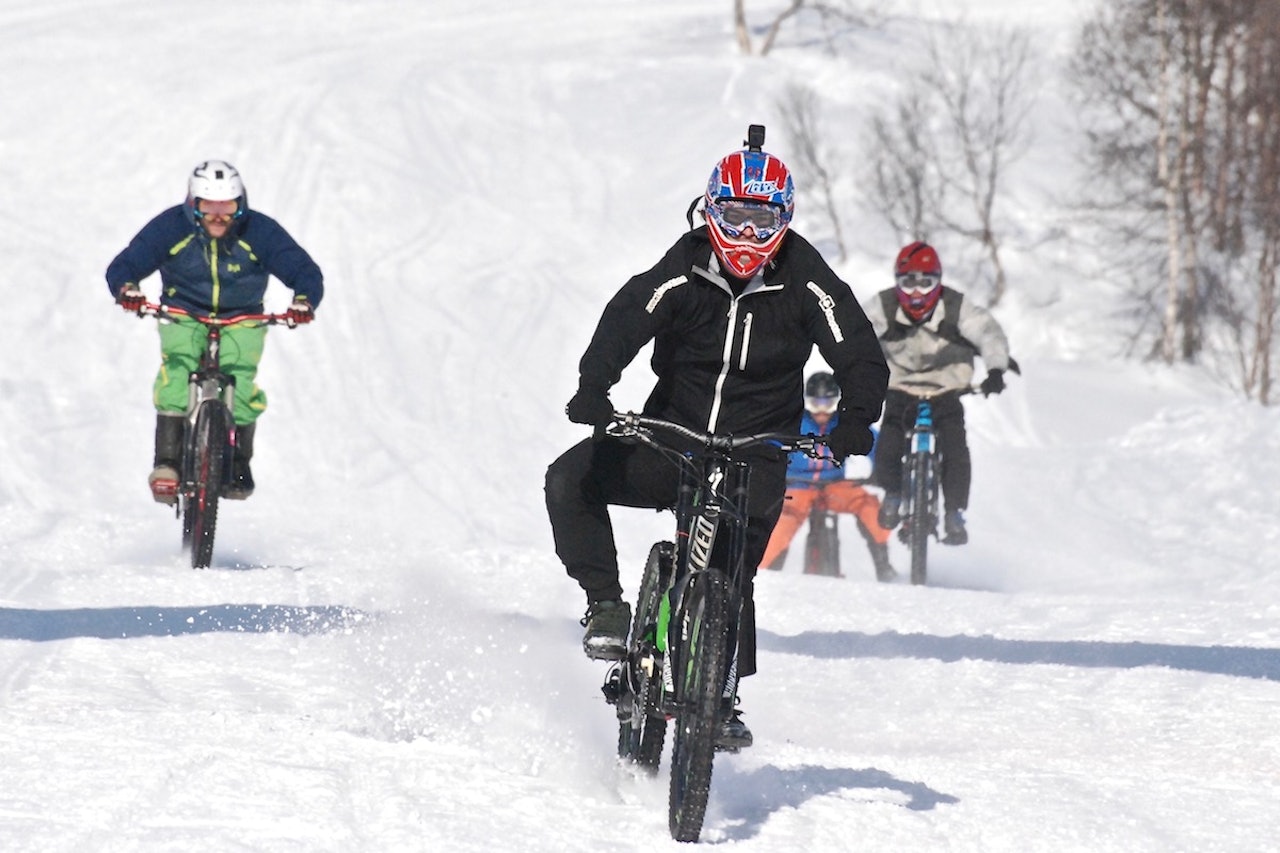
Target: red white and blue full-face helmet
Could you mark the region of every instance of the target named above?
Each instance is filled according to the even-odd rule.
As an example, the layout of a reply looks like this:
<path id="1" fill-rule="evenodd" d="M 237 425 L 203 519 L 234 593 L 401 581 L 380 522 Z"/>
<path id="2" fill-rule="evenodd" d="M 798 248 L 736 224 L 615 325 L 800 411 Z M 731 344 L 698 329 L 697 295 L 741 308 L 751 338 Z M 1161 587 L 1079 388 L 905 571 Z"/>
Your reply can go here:
<path id="1" fill-rule="evenodd" d="M 927 243 L 916 241 L 906 246 L 900 251 L 894 266 L 897 299 L 905 314 L 916 323 L 923 322 L 931 316 L 941 296 L 942 267 L 936 251 Z"/>
<path id="2" fill-rule="evenodd" d="M 724 157 L 712 171 L 705 194 L 705 211 L 710 239 L 717 256 L 729 274 L 748 280 L 776 253 L 781 244 L 793 215 L 795 191 L 791 174 L 782 161 L 764 151 L 742 150 Z"/>

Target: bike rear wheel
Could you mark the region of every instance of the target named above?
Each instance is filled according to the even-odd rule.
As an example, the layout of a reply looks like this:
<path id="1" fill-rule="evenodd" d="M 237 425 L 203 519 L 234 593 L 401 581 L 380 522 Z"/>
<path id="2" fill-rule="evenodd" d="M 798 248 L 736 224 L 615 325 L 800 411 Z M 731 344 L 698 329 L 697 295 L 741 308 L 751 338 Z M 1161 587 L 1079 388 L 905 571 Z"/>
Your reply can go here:
<path id="1" fill-rule="evenodd" d="M 660 542 L 653 545 L 647 559 L 634 612 L 628 659 L 624 665 L 627 681 L 619 706 L 618 756 L 639 766 L 652 774 L 657 772 L 665 740 L 667 725 L 666 717 L 660 708 L 662 654 L 658 651 L 656 634 L 661 601 L 669 585 L 674 567 L 675 548 L 671 542 Z"/>
<path id="2" fill-rule="evenodd" d="M 929 537 L 934 533 L 936 526 L 936 498 L 933 492 L 933 457 L 926 453 L 917 453 L 913 460 L 911 506 L 907 542 L 911 557 L 911 584 L 922 585 L 927 582 L 927 560 Z"/>
<path id="3" fill-rule="evenodd" d="M 699 837 L 709 796 L 716 740 L 721 726 L 721 704 L 728 658 L 728 579 L 718 570 L 707 570 L 692 577 L 681 601 L 678 623 L 679 649 L 667 655 L 677 667 L 673 672 L 679 702 L 672 756 L 669 808 L 669 823 L 672 837 L 679 841 L 696 841 Z"/>
<path id="4" fill-rule="evenodd" d="M 205 401 L 197 411 L 188 460 L 191 468 L 184 475 L 183 504 L 183 544 L 189 550 L 192 568 L 206 568 L 211 565 L 218 515 L 218 505 L 226 461 L 230 425 L 227 410 L 219 401 Z"/>
<path id="5" fill-rule="evenodd" d="M 825 510 L 819 510 L 810 514 L 808 533 L 806 539 L 806 564 L 805 573 L 836 577 L 841 576 L 839 554 L 839 546 L 837 520 L 835 514 Z"/>

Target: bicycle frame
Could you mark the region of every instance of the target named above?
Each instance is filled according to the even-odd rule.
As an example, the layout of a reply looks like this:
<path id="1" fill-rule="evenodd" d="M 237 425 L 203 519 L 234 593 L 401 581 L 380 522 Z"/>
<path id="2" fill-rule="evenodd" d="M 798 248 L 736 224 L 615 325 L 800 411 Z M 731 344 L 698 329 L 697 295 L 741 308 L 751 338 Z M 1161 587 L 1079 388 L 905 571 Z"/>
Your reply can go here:
<path id="1" fill-rule="evenodd" d="M 736 661 L 742 597 L 739 585 L 745 566 L 750 464 L 734 457 L 736 451 L 771 442 L 784 451 L 799 450 L 815 454 L 823 438 L 773 434 L 736 437 L 697 432 L 673 423 L 634 414 L 616 414 L 608 435 L 647 444 L 672 460 L 681 470 L 676 505 L 676 534 L 673 543 L 658 543 L 652 548 L 638 599 L 627 658 L 608 674 L 604 688 L 607 700 L 618 706 L 620 756 L 656 773 L 668 718 L 677 720 L 672 754 L 670 826 L 673 837 L 684 842 L 698 839 L 707 801 L 722 703 L 736 692 Z M 660 429 L 698 448 L 684 451 L 677 442 L 657 438 Z"/>
<path id="2" fill-rule="evenodd" d="M 218 502 L 224 489 L 231 483 L 233 459 L 237 437 L 234 416 L 235 379 L 221 369 L 220 358 L 222 328 L 240 323 L 257 322 L 273 325 L 281 323 L 295 327 L 286 314 L 248 314 L 222 318 L 197 316 L 176 307 L 147 303 L 137 311 L 139 317 L 154 317 L 160 322 L 172 322 L 178 317 L 187 317 L 203 325 L 208 330 L 197 367 L 188 376 L 188 402 L 185 414 L 178 491 L 175 513 L 182 519 L 182 546 L 190 552 L 193 569 L 210 566 L 217 519 Z"/>

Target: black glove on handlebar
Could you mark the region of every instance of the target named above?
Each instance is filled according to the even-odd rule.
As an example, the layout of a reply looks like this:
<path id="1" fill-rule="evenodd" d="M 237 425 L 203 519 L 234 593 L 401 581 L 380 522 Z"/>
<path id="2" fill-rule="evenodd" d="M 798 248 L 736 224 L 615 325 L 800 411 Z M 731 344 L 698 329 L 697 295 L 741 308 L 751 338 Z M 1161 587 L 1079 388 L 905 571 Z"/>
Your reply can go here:
<path id="1" fill-rule="evenodd" d="M 137 313 L 145 306 L 146 296 L 136 283 L 126 283 L 119 291 L 116 296 L 117 303 L 126 311 L 132 313 Z"/>
<path id="2" fill-rule="evenodd" d="M 866 456 L 873 449 L 874 437 L 869 424 L 850 418 L 842 417 L 827 438 L 827 445 L 834 459 L 842 460 L 851 455 Z"/>
<path id="3" fill-rule="evenodd" d="M 605 389 L 590 387 L 580 387 L 564 409 L 569 420 L 576 423 L 598 427 L 606 425 L 613 420 L 614 408 Z"/>
<path id="4" fill-rule="evenodd" d="M 986 377 L 980 385 L 980 389 L 984 397 L 1001 393 L 1005 387 L 1003 376 L 1004 371 L 1000 369 L 993 369 L 988 372 Z"/>

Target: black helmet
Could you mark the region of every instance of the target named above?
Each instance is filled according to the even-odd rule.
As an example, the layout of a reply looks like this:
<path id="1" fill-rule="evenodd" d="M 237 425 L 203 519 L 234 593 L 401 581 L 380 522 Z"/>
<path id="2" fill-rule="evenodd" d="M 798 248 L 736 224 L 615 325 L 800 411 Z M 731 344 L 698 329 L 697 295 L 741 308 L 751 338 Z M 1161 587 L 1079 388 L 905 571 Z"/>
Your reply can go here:
<path id="1" fill-rule="evenodd" d="M 804 392 L 806 410 L 817 413 L 828 413 L 836 410 L 841 396 L 841 391 L 833 375 L 828 372 L 816 372 L 809 377 L 805 384 Z"/>

